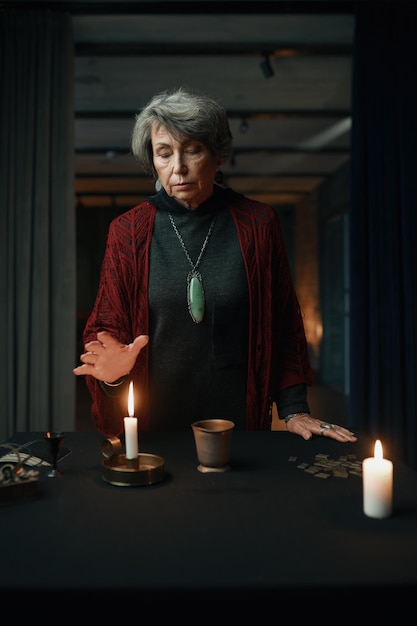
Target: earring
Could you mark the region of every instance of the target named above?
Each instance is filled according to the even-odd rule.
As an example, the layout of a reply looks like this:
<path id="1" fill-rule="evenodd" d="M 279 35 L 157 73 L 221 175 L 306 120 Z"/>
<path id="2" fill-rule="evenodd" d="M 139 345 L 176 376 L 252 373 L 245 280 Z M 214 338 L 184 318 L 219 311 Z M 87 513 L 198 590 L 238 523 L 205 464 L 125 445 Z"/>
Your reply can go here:
<path id="1" fill-rule="evenodd" d="M 160 192 L 162 188 L 162 184 L 158 178 L 155 183 L 155 188 L 156 192 Z"/>
<path id="2" fill-rule="evenodd" d="M 223 174 L 221 170 L 219 169 L 218 169 L 215 174 L 215 182 L 220 185 L 223 184 L 224 180 Z"/>

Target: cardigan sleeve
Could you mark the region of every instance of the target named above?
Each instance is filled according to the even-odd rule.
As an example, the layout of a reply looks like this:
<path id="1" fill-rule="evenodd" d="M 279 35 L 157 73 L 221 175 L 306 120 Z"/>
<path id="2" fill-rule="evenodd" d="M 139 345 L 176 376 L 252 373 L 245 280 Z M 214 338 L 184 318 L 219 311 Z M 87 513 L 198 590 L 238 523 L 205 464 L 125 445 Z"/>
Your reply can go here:
<path id="1" fill-rule="evenodd" d="M 86 324 L 83 334 L 84 344 L 96 339 L 98 331 L 107 331 L 119 341 L 125 344 L 131 343 L 138 334 L 148 334 L 147 280 L 147 254 L 152 221 L 151 206 L 147 202 L 116 218 L 110 223 L 101 270 L 98 290 L 93 309 Z M 127 393 L 125 384 L 110 391 L 103 389 L 103 384 L 92 376 L 86 376 L 86 383 L 92 398 L 91 412 L 96 428 L 106 436 L 119 436 L 123 431 L 123 418 L 127 413 Z M 145 348 L 140 354 L 130 376 L 139 387 L 147 384 L 147 349 Z"/>

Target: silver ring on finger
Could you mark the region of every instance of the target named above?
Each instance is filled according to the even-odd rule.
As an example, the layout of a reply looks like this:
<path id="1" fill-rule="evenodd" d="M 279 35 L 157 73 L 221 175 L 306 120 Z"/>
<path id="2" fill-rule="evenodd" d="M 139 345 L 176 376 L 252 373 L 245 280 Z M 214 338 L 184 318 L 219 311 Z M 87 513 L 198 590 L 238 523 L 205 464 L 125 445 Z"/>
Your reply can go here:
<path id="1" fill-rule="evenodd" d="M 325 430 L 331 429 L 334 425 L 332 425 L 325 423 L 321 423 L 319 429 L 320 427 L 320 435 L 323 435 Z"/>

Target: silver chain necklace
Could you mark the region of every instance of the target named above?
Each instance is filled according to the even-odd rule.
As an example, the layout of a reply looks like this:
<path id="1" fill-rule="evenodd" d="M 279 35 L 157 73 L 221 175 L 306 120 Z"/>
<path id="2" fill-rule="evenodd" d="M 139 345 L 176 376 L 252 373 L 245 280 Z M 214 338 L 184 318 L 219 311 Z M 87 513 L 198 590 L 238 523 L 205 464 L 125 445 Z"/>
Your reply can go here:
<path id="1" fill-rule="evenodd" d="M 187 277 L 187 303 L 189 312 L 191 317 L 195 323 L 199 323 L 204 319 L 205 299 L 201 273 L 196 270 L 199 264 L 212 232 L 216 219 L 216 213 L 214 216 L 198 256 L 197 260 L 194 264 L 185 245 L 185 244 L 170 212 L 169 217 L 171 224 L 185 254 L 186 257 L 192 268 Z"/>

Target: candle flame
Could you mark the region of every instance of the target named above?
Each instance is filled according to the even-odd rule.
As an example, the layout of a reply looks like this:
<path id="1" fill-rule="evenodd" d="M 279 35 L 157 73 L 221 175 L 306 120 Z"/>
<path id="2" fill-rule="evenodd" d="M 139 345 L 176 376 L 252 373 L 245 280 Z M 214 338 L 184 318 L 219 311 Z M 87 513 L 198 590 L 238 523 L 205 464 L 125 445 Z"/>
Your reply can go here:
<path id="1" fill-rule="evenodd" d="M 130 417 L 134 417 L 134 402 L 133 385 L 133 381 L 131 381 L 129 385 L 128 400 L 128 413 Z"/>
<path id="2" fill-rule="evenodd" d="M 383 454 L 382 445 L 380 440 L 376 440 L 374 450 L 374 457 L 379 460 L 382 460 L 383 456 Z"/>

